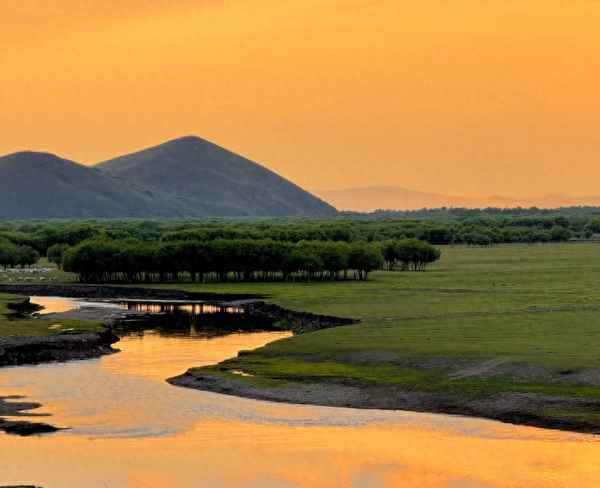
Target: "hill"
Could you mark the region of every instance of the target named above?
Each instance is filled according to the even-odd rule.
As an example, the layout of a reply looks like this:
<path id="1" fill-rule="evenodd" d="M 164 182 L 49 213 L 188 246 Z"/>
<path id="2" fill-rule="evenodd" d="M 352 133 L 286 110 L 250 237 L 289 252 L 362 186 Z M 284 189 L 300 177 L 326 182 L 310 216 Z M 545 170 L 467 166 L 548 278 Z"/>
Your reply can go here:
<path id="1" fill-rule="evenodd" d="M 399 187 L 385 187 L 365 187 L 340 190 L 331 190 L 315 191 L 316 194 L 328 201 L 339 210 L 348 210 L 366 212 L 382 209 L 405 210 L 415 210 L 424 208 L 455 207 L 479 207 L 482 201 L 463 197 L 456 197 L 440 194 L 415 191 Z"/>
<path id="2" fill-rule="evenodd" d="M 600 196 L 585 196 L 551 195 L 536 197 L 525 197 L 521 198 L 500 196 L 468 197 L 447 195 L 415 191 L 399 187 L 371 187 L 353 188 L 341 190 L 331 190 L 315 191 L 314 193 L 328 201 L 339 210 L 369 212 L 380 209 L 395 210 L 416 210 L 426 208 L 457 207 L 472 208 L 510 208 L 523 207 L 554 208 L 576 206 L 595 206 L 600 205 Z"/>
<path id="3" fill-rule="evenodd" d="M 128 155 L 100 163 L 96 167 L 107 174 L 133 181 L 161 194 L 169 195 L 171 199 L 203 216 L 241 217 L 298 216 L 331 216 L 337 212 L 333 207 L 294 184 L 262 166 L 203 139 L 193 136 L 188 136 Z"/>
<path id="4" fill-rule="evenodd" d="M 183 210 L 162 196 L 121 179 L 102 172 L 47 153 L 31 152 L 20 152 L 0 158 L 0 218 L 8 219 L 55 218 L 112 218 L 135 217 L 165 217 L 184 216 Z"/>

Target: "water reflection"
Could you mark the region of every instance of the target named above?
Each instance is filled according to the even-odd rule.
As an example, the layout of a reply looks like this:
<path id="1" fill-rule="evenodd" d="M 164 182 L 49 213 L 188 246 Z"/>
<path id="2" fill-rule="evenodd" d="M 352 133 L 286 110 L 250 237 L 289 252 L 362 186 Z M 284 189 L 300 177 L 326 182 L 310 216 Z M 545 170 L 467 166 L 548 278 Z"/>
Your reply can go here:
<path id="1" fill-rule="evenodd" d="M 130 330 L 138 328 L 142 330 L 150 326 L 167 333 L 177 330 L 182 330 L 193 335 L 226 333 L 238 330 L 274 330 L 273 324 L 263 322 L 259 323 L 242 307 L 222 305 L 218 305 L 211 303 L 161 300 L 130 300 L 98 301 L 61 297 L 31 296 L 31 302 L 43 307 L 38 313 L 42 315 L 94 308 L 100 308 L 120 310 L 142 314 L 139 318 L 128 318 L 127 327 Z"/>
<path id="2" fill-rule="evenodd" d="M 235 314 L 244 314 L 244 309 L 240 307 L 228 306 L 218 306 L 213 304 L 201 303 L 181 303 L 163 302 L 121 301 L 116 304 L 123 309 L 139 312 L 177 314 L 177 313 L 194 315 L 207 314 L 216 314 L 220 313 Z"/>
<path id="3" fill-rule="evenodd" d="M 30 299 L 31 303 L 44 307 L 37 313 L 43 315 L 53 313 L 62 313 L 87 307 L 110 308 L 122 308 L 116 303 L 96 301 L 75 299 L 71 298 L 59 297 L 37 296 L 31 296 Z"/>
<path id="4" fill-rule="evenodd" d="M 413 413 L 288 405 L 249 400 L 174 387 L 164 382 L 165 378 L 179 373 L 193 365 L 211 364 L 236 354 L 241 349 L 250 349 L 285 336 L 281 331 L 194 338 L 181 334 L 168 338 L 151 331 L 142 335 L 124 337 L 119 346 L 124 352 L 94 360 L 37 366 L 0 369 L 0 395 L 20 393 L 44 404 L 43 411 L 53 414 L 52 421 L 73 429 L 41 438 L 18 438 L 0 435 L 0 484 L 34 483 L 49 488 L 143 488 L 252 487 L 261 488 L 320 487 L 385 488 L 400 487 L 455 488 L 510 487 L 600 487 L 600 444 L 591 436 L 515 426 L 477 419 Z"/>
<path id="5" fill-rule="evenodd" d="M 263 321 L 259 322 L 243 308 L 231 306 L 222 306 L 205 303 L 188 303 L 182 302 L 176 303 L 160 301 L 154 302 L 131 300 L 118 302 L 118 306 L 131 312 L 147 314 L 153 314 L 152 321 L 156 329 L 169 333 L 175 330 L 184 330 L 194 335 L 205 334 L 220 334 L 238 330 L 270 330 L 274 329 L 273 325 Z M 144 318 L 138 325 L 143 329 L 147 327 L 147 319 Z M 128 328 L 136 326 L 129 323 Z"/>
<path id="6" fill-rule="evenodd" d="M 72 298 L 64 297 L 42 296 L 31 296 L 31 302 L 43 308 L 39 312 L 40 314 L 59 313 L 75 310 L 87 307 L 95 307 L 118 308 L 124 310 L 146 313 L 177 314 L 188 314 L 192 315 L 225 313 L 230 314 L 242 314 L 245 312 L 244 308 L 235 306 L 220 306 L 210 303 L 178 301 L 152 300 L 107 300 L 103 301 Z"/>

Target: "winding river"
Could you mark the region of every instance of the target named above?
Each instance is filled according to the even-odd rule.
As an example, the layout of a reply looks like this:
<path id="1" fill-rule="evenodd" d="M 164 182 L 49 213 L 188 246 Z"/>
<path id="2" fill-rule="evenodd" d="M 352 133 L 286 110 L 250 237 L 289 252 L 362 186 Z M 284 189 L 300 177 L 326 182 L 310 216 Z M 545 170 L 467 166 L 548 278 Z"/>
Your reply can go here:
<path id="1" fill-rule="evenodd" d="M 23 438 L 0 434 L 0 486 L 26 483 L 51 488 L 221 488 L 240 487 L 265 488 L 324 487 L 381 488 L 385 487 L 470 488 L 499 487 L 600 487 L 600 444 L 594 436 L 515 426 L 491 421 L 443 415 L 276 404 L 169 386 L 164 380 L 193 366 L 215 363 L 237 354 L 240 349 L 251 349 L 287 336 L 286 332 L 259 332 L 210 337 L 195 331 L 166 336 L 152 331 L 125 337 L 116 345 L 122 352 L 98 359 L 0 369 L 0 396 L 19 394 L 44 405 L 37 413 L 49 414 L 43 421 L 70 428 L 51 435 Z M 80 305 L 69 299 L 36 299 L 50 310 L 66 310 Z"/>

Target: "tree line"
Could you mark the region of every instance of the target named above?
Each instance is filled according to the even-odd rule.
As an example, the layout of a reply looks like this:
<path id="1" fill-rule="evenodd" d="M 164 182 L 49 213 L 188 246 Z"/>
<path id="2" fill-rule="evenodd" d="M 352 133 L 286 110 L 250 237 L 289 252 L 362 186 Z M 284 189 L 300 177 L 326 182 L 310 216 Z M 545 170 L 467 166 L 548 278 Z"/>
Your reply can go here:
<path id="1" fill-rule="evenodd" d="M 354 215 L 322 220 L 300 219 L 228 220 L 184 220 L 180 221 L 138 220 L 45 221 L 37 222 L 0 222 L 0 240 L 7 241 L 18 246 L 28 246 L 45 256 L 49 248 L 57 244 L 73 246 L 90 239 L 105 240 L 134 240 L 144 242 L 163 243 L 187 241 L 202 242 L 221 239 L 234 240 L 254 240 L 269 239 L 274 241 L 297 243 L 304 241 L 343 242 L 381 242 L 390 240 L 419 239 L 435 245 L 456 244 L 484 246 L 502 243 L 530 243 L 561 242 L 573 239 L 592 239 L 600 236 L 600 215 L 592 213 L 555 215 L 544 213 L 537 214 L 472 211 L 454 212 L 439 210 L 401 217 L 394 214 Z"/>
<path id="2" fill-rule="evenodd" d="M 405 239 L 397 241 L 385 241 L 382 246 L 382 251 L 386 266 L 388 270 L 400 269 L 406 271 L 410 270 L 417 271 L 424 271 L 427 265 L 440 259 L 441 255 L 441 251 L 427 243 L 416 239 Z"/>
<path id="3" fill-rule="evenodd" d="M 39 253 L 31 247 L 26 245 L 16 245 L 9 241 L 5 240 L 0 240 L 0 267 L 6 269 L 10 267 L 26 267 L 37 263 L 40 257 Z"/>
<path id="4" fill-rule="evenodd" d="M 276 241 L 269 239 L 256 240 L 240 239 L 218 239 L 211 241 L 158 242 L 124 241 L 101 239 L 92 239 L 70 247 L 53 247 L 49 249 L 49 259 L 60 263 L 65 271 L 76 273 L 81 282 L 161 282 L 189 280 L 193 282 L 255 281 L 337 280 L 344 279 L 367 280 L 371 271 L 383 269 L 386 258 L 381 244 L 365 242 L 303 241 L 296 243 Z M 428 244 L 413 240 L 409 242 L 386 243 L 386 246 L 399 250 L 409 247 L 413 249 L 412 254 L 405 269 L 423 270 L 427 264 L 439 259 L 440 253 Z M 394 269 L 394 263 L 387 262 L 387 268 Z"/>

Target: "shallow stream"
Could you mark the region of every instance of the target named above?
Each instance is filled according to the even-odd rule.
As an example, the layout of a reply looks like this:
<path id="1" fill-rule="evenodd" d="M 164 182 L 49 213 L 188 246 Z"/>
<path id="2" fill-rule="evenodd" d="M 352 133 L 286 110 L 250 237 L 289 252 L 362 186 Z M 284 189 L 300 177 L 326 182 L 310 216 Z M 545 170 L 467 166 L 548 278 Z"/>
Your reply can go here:
<path id="1" fill-rule="evenodd" d="M 492 421 L 444 415 L 277 404 L 175 387 L 163 381 L 191 367 L 212 364 L 236 355 L 240 349 L 252 349 L 287 336 L 286 332 L 233 333 L 225 336 L 208 336 L 197 330 L 168 335 L 152 331 L 123 337 L 117 346 L 122 352 L 98 359 L 0 369 L 0 396 L 19 394 L 44 405 L 38 412 L 52 415 L 39 420 L 71 429 L 40 437 L 22 438 L 0 434 L 0 485 L 32 483 L 47 488 L 147 488 L 250 487 L 255 488 L 330 487 L 375 488 L 391 487 L 462 488 L 507 487 L 600 487 L 600 444 L 597 437 L 504 424 Z M 34 299 L 55 311 L 72 309 L 83 304 L 72 299 Z"/>

